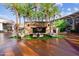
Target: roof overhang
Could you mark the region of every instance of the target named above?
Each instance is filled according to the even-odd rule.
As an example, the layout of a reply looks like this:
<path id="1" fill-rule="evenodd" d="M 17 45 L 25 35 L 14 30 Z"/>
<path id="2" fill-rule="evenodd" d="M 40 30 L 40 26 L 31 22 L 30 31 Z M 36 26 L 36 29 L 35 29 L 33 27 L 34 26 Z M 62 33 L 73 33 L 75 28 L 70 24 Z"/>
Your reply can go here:
<path id="1" fill-rule="evenodd" d="M 66 19 L 71 18 L 75 18 L 79 17 L 79 11 L 77 12 L 76 12 L 72 14 L 62 17 L 61 19 Z"/>
<path id="2" fill-rule="evenodd" d="M 14 22 L 15 21 L 3 19 L 0 19 L 0 23 L 8 23 L 13 24 Z"/>

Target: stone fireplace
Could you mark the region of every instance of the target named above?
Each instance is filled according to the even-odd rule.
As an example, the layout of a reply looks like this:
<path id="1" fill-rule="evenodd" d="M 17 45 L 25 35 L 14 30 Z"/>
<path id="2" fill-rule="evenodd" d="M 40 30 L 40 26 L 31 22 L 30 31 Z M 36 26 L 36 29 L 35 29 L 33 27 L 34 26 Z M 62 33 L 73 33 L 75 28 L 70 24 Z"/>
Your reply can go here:
<path id="1" fill-rule="evenodd" d="M 33 29 L 32 27 L 32 32 L 35 33 L 46 33 L 46 27 L 34 27 Z"/>
<path id="2" fill-rule="evenodd" d="M 50 33 L 50 26 L 49 22 L 26 22 L 25 25 L 27 35 L 28 34 L 40 33 L 47 34 L 45 33 Z"/>

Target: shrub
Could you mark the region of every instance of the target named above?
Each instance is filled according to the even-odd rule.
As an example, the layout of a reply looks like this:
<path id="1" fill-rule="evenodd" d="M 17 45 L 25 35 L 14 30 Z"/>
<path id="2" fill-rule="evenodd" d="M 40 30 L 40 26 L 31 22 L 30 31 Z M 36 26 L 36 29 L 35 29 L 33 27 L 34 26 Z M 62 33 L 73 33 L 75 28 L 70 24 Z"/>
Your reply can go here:
<path id="1" fill-rule="evenodd" d="M 58 29 L 59 27 L 60 31 L 64 31 L 64 29 L 68 26 L 68 22 L 64 19 L 61 19 L 54 21 L 53 25 L 55 25 Z"/>

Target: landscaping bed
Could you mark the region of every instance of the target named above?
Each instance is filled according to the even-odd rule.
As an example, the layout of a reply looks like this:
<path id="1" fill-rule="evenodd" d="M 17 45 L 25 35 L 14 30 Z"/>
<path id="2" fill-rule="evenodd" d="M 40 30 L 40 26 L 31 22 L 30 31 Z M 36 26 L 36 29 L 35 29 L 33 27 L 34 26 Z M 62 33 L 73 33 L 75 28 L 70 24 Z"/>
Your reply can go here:
<path id="1" fill-rule="evenodd" d="M 59 39 L 63 39 L 64 37 L 64 35 L 55 35 L 57 36 L 47 35 L 46 34 L 42 37 L 34 37 L 31 35 L 25 35 L 23 38 L 25 40 L 46 40 L 58 38 Z M 22 38 L 21 37 L 17 36 L 13 36 L 9 38 L 13 38 L 18 40 Z"/>
<path id="2" fill-rule="evenodd" d="M 37 40 L 45 40 L 57 38 L 61 39 L 65 37 L 62 35 L 53 36 L 49 35 L 45 35 L 42 37 L 33 37 L 32 35 L 28 35 L 24 37 L 28 40 L 34 40 L 32 39 Z"/>

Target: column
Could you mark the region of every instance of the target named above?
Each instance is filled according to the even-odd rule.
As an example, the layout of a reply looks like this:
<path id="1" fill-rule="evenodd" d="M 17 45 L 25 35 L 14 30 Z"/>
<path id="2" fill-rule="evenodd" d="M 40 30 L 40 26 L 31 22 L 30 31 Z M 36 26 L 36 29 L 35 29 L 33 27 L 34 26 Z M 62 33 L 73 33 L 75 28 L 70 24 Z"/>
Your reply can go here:
<path id="1" fill-rule="evenodd" d="M 3 23 L 0 23 L 0 31 L 3 31 Z"/>
<path id="2" fill-rule="evenodd" d="M 14 24 L 10 25 L 12 26 L 12 31 L 16 30 L 14 28 Z"/>
<path id="3" fill-rule="evenodd" d="M 75 18 L 72 18 L 73 23 L 72 24 L 72 30 L 75 30 Z"/>

